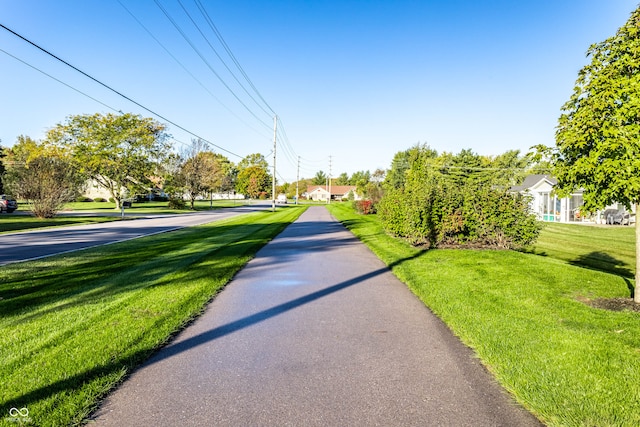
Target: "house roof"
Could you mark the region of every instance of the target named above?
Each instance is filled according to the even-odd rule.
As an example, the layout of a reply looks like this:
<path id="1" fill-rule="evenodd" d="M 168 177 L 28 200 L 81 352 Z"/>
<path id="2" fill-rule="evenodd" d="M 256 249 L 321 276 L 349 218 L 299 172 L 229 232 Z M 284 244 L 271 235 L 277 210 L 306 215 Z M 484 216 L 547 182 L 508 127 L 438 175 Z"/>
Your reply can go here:
<path id="1" fill-rule="evenodd" d="M 521 185 L 512 186 L 509 191 L 512 192 L 519 192 L 524 191 L 533 187 L 534 187 L 542 181 L 545 180 L 552 186 L 554 186 L 557 184 L 557 180 L 550 175 L 544 174 L 533 174 L 527 176 Z"/>
<path id="2" fill-rule="evenodd" d="M 331 189 L 331 195 L 344 195 L 352 191 L 356 192 L 356 186 L 338 186 L 332 185 L 330 191 Z M 310 186 L 306 189 L 309 194 L 315 191 L 320 190 L 327 192 L 326 186 Z"/>

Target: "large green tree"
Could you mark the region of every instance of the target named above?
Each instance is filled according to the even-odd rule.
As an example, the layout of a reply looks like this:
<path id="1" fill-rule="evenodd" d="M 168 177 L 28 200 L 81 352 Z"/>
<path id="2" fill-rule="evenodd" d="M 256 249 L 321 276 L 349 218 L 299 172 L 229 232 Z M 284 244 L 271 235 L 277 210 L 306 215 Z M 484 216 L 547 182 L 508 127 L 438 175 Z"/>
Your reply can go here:
<path id="1" fill-rule="evenodd" d="M 150 118 L 128 113 L 119 115 L 109 114 L 78 115 L 68 117 L 66 122 L 57 125 L 48 132 L 47 140 L 67 150 L 74 160 L 79 170 L 108 191 L 116 202 L 116 208 L 120 207 L 122 199 L 129 193 L 146 192 L 155 185 L 151 179 L 160 174 L 159 167 L 160 162 L 169 152 L 170 146 L 167 142 L 168 136 L 164 125 Z"/>
<path id="2" fill-rule="evenodd" d="M 268 171 L 268 164 L 264 157 L 260 154 L 256 153 L 247 156 L 238 163 L 238 170 L 236 182 L 236 192 L 247 195 L 251 198 L 257 198 L 263 195 L 271 193 L 272 179 Z"/>
<path id="3" fill-rule="evenodd" d="M 579 72 L 573 94 L 563 107 L 556 133 L 556 148 L 549 149 L 560 192 L 566 194 L 578 188 L 584 189 L 584 208 L 589 211 L 595 211 L 615 202 L 638 207 L 640 200 L 640 7 L 631 13 L 629 20 L 611 37 L 590 47 L 586 55 L 592 60 Z M 634 296 L 635 302 L 640 302 L 640 227 L 636 220 L 636 289 Z"/>

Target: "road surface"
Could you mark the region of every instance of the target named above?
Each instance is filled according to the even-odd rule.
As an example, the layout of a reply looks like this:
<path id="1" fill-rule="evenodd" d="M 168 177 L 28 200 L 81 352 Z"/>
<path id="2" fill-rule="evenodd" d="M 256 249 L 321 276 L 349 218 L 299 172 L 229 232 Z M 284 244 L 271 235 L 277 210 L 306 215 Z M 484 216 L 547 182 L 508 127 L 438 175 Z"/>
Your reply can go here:
<path id="1" fill-rule="evenodd" d="M 14 262 L 24 261 L 116 242 L 169 231 L 185 227 L 207 223 L 243 213 L 247 213 L 259 209 L 266 209 L 270 206 L 264 204 L 199 212 L 195 213 L 174 215 L 155 215 L 128 221 L 122 221 L 45 229 L 6 234 L 0 234 L 0 265 L 4 265 Z"/>
<path id="2" fill-rule="evenodd" d="M 312 207 L 260 252 L 214 300 L 203 315 L 129 377 L 105 402 L 91 419 L 98 426 L 146 425 L 161 426 L 537 426 L 539 422 L 510 399 L 471 353 L 377 258 L 322 207 Z"/>

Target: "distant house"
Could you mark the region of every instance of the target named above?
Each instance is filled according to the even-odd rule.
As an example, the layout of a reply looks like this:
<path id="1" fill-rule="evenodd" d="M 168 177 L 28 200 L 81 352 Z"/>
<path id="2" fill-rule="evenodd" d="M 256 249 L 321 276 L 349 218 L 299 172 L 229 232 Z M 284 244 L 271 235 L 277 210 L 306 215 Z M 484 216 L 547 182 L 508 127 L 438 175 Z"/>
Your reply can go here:
<path id="1" fill-rule="evenodd" d="M 536 174 L 527 176 L 521 185 L 511 187 L 509 192 L 518 193 L 531 197 L 529 204 L 531 212 L 535 214 L 539 220 L 551 222 L 567 222 L 584 221 L 579 209 L 583 204 L 582 190 L 577 191 L 568 197 L 562 198 L 558 197 L 554 192 L 554 188 L 557 184 L 557 180 L 549 175 Z"/>
<path id="2" fill-rule="evenodd" d="M 519 193 L 531 198 L 529 204 L 531 212 L 535 214 L 539 220 L 550 222 L 589 222 L 613 224 L 629 224 L 635 221 L 634 214 L 627 212 L 624 206 L 618 203 L 607 206 L 604 210 L 596 212 L 593 216 L 580 211 L 584 203 L 582 190 L 577 190 L 568 197 L 561 198 L 555 194 L 554 188 L 557 184 L 557 180 L 549 175 L 536 174 L 527 176 L 521 185 L 511 187 L 509 191 L 513 193 Z"/>
<path id="3" fill-rule="evenodd" d="M 331 200 L 344 200 L 348 199 L 351 192 L 355 201 L 360 199 L 356 192 L 356 186 L 330 186 Z M 307 200 L 320 201 L 327 201 L 329 198 L 329 188 L 326 186 L 309 186 L 306 193 Z"/>

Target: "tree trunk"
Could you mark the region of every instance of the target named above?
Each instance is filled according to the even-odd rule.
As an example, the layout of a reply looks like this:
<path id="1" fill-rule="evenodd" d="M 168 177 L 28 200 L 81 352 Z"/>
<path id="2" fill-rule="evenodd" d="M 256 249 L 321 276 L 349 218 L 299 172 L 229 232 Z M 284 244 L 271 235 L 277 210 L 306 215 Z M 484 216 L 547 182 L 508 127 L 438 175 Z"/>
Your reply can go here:
<path id="1" fill-rule="evenodd" d="M 640 303 L 640 287 L 639 289 L 640 281 L 640 227 L 638 219 L 639 212 L 638 209 L 640 207 L 637 203 L 635 206 L 636 215 L 635 230 L 636 262 L 635 282 L 634 291 L 634 302 Z"/>

